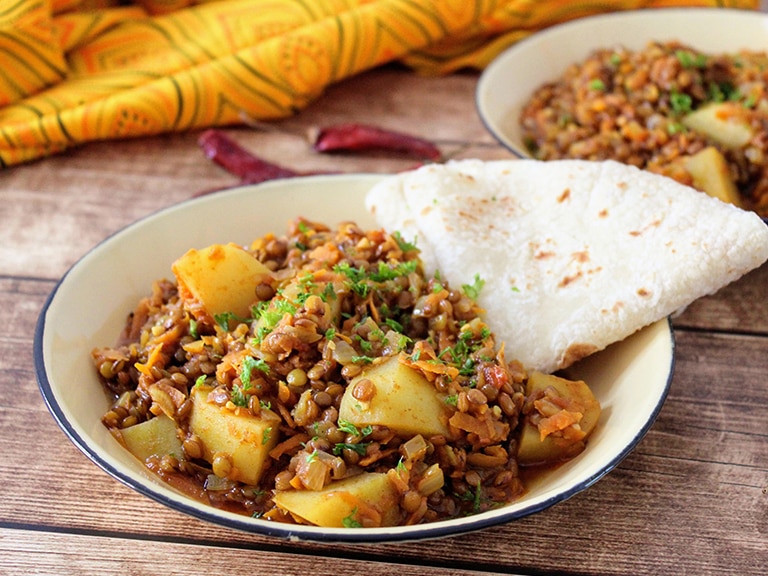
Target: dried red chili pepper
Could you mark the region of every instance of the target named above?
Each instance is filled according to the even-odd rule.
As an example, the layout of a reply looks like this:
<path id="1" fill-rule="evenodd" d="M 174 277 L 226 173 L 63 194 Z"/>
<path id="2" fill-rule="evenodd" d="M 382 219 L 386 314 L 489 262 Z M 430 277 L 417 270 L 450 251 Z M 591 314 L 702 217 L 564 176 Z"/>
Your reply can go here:
<path id="1" fill-rule="evenodd" d="M 318 133 L 312 147 L 319 152 L 363 151 L 374 150 L 384 150 L 405 153 L 412 157 L 423 158 L 435 161 L 441 160 L 442 155 L 438 147 L 430 141 L 412 135 L 363 124 L 349 123 L 351 124 L 341 124 L 322 128 Z"/>
<path id="2" fill-rule="evenodd" d="M 242 184 L 253 184 L 275 179 L 285 178 L 302 175 L 295 171 L 266 161 L 247 151 L 221 131 L 212 129 L 202 133 L 197 141 L 207 157 L 231 173 L 239 177 Z"/>

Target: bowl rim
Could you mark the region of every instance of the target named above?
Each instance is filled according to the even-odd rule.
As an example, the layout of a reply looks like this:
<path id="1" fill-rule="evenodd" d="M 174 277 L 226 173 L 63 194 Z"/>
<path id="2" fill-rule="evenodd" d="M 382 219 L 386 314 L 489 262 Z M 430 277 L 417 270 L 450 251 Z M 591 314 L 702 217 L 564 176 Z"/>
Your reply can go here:
<path id="1" fill-rule="evenodd" d="M 108 235 L 78 258 L 56 283 L 40 310 L 35 327 L 33 346 L 34 367 L 38 388 L 49 411 L 62 431 L 80 451 L 107 474 L 133 490 L 173 510 L 213 524 L 246 532 L 296 541 L 319 542 L 375 543 L 424 540 L 459 535 L 517 520 L 546 509 L 587 489 L 614 469 L 629 455 L 646 435 L 658 417 L 670 390 L 676 361 L 676 343 L 670 316 L 656 323 L 666 323 L 670 344 L 670 361 L 665 382 L 661 392 L 647 419 L 623 448 L 598 470 L 567 489 L 552 496 L 519 509 L 505 513 L 505 507 L 465 517 L 409 526 L 400 526 L 365 529 L 328 528 L 263 521 L 202 504 L 195 505 L 193 498 L 183 496 L 177 499 L 168 495 L 173 490 L 151 482 L 141 483 L 111 463 L 86 441 L 67 417 L 45 363 L 47 315 L 63 286 L 88 257 L 122 236 L 126 235 L 144 223 L 211 196 L 225 194 L 229 195 L 267 193 L 272 187 L 289 185 L 301 179 L 302 184 L 314 181 L 369 178 L 373 183 L 383 174 L 354 174 L 307 176 L 277 180 L 253 185 L 238 186 L 182 201 L 149 213 Z"/>

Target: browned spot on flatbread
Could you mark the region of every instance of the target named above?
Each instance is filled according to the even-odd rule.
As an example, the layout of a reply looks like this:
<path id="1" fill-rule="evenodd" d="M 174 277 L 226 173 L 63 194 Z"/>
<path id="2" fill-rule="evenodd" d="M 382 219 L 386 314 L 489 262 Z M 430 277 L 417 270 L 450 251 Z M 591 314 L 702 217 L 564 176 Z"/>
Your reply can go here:
<path id="1" fill-rule="evenodd" d="M 590 274 L 590 271 L 583 268 L 583 265 L 590 261 L 589 251 L 583 250 L 571 254 L 572 262 L 576 263 L 578 270 L 574 273 L 564 277 L 559 283 L 559 287 L 565 287 L 584 276 L 585 272 Z"/>
<path id="2" fill-rule="evenodd" d="M 469 221 L 477 221 L 478 219 L 477 214 L 473 212 L 469 212 L 461 210 L 457 211 L 460 217 Z"/>
<path id="3" fill-rule="evenodd" d="M 660 226 L 662 220 L 655 220 L 649 224 L 644 228 L 640 230 L 634 230 L 629 232 L 630 235 L 636 237 L 641 235 L 652 228 Z"/>
<path id="4" fill-rule="evenodd" d="M 557 203 L 562 203 L 566 201 L 570 196 L 572 191 L 568 188 L 566 188 L 557 199 Z"/>
<path id="5" fill-rule="evenodd" d="M 607 209 L 603 209 L 598 212 L 598 217 L 601 218 L 605 218 L 607 217 L 609 213 Z"/>
<path id="6" fill-rule="evenodd" d="M 566 276 L 560 281 L 558 286 L 562 288 L 565 287 L 579 279 L 583 275 L 581 271 L 580 271 L 572 275 Z"/>
<path id="7" fill-rule="evenodd" d="M 589 261 L 590 260 L 588 251 L 584 250 L 585 251 L 581 251 L 573 253 L 572 256 L 573 260 L 580 263 L 585 263 Z"/>
<path id="8" fill-rule="evenodd" d="M 651 292 L 651 291 L 645 288 L 641 288 L 637 290 L 637 294 L 641 297 L 650 297 L 652 293 Z"/>
<path id="9" fill-rule="evenodd" d="M 597 351 L 598 349 L 595 345 L 587 343 L 574 343 L 569 346 L 561 358 L 557 369 L 565 368 Z"/>
<path id="10" fill-rule="evenodd" d="M 603 308 L 600 310 L 601 314 L 616 314 L 624 307 L 624 303 L 620 301 L 616 301 L 611 308 Z"/>
<path id="11" fill-rule="evenodd" d="M 629 186 L 627 182 L 622 181 L 617 184 L 617 187 L 622 190 L 624 190 L 628 188 Z"/>
<path id="12" fill-rule="evenodd" d="M 555 252 L 549 251 L 543 251 L 543 250 L 538 252 L 534 255 L 534 259 L 538 260 L 542 260 L 550 258 L 556 256 Z"/>

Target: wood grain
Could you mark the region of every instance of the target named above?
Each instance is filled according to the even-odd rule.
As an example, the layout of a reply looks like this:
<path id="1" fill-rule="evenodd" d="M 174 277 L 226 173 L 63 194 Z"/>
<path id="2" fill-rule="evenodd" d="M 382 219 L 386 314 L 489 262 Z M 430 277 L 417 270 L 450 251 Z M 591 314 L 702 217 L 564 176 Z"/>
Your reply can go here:
<path id="1" fill-rule="evenodd" d="M 675 318 L 676 368 L 669 395 L 653 427 L 624 461 L 591 488 L 541 513 L 475 533 L 429 542 L 395 543 L 363 546 L 290 542 L 209 524 L 166 508 L 128 488 L 99 469 L 68 440 L 49 413 L 35 383 L 32 344 L 38 314 L 56 282 L 80 256 L 111 233 L 145 215 L 208 190 L 237 184 L 236 179 L 202 156 L 193 133 L 141 140 L 94 144 L 64 155 L 0 173 L 0 326 L 0 475 L 5 489 L 0 504 L 0 574 L 157 574 L 205 573 L 320 574 L 452 574 L 489 573 L 615 575 L 671 574 L 700 576 L 730 574 L 762 576 L 768 563 L 768 336 L 767 266 L 761 268 L 715 294 L 699 300 Z M 305 171 L 392 172 L 413 166 L 413 161 L 398 156 L 323 156 L 312 151 L 305 134 L 318 126 L 344 121 L 363 121 L 420 134 L 438 141 L 448 156 L 504 158 L 510 154 L 493 143 L 477 117 L 472 102 L 476 75 L 458 75 L 443 79 L 418 77 L 392 67 L 358 77 L 335 87 L 304 113 L 263 130 L 230 128 L 227 133 L 266 158 Z"/>

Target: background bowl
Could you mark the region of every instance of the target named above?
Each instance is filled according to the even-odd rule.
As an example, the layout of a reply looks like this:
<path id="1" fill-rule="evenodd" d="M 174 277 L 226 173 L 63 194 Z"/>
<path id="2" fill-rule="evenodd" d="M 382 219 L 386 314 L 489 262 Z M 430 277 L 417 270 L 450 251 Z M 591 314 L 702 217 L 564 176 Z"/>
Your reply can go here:
<path id="1" fill-rule="evenodd" d="M 524 144 L 518 118 L 523 105 L 542 84 L 556 80 L 570 64 L 582 61 L 595 49 L 620 45 L 633 50 L 643 49 L 650 40 L 665 41 L 677 40 L 694 48 L 713 54 L 749 49 L 755 51 L 768 50 L 768 14 L 754 11 L 709 8 L 664 8 L 619 12 L 579 19 L 543 30 L 516 44 L 498 56 L 481 74 L 476 91 L 476 105 L 482 121 L 495 138 L 517 156 L 530 157 Z"/>
<path id="2" fill-rule="evenodd" d="M 465 532 L 519 518 L 544 509 L 583 490 L 614 468 L 638 443 L 654 421 L 667 394 L 673 370 L 674 344 L 670 324 L 665 319 L 573 367 L 574 373 L 588 381 L 603 407 L 602 418 L 583 455 L 537 478 L 522 498 L 507 506 L 481 514 L 418 526 L 366 529 L 332 529 L 281 524 L 238 515 L 202 505 L 160 481 L 111 436 L 100 420 L 110 403 L 89 359 L 92 348 L 115 343 L 127 315 L 139 299 L 150 292 L 152 281 L 164 277 L 172 278 L 171 263 L 190 248 L 202 248 L 212 243 L 236 242 L 244 245 L 267 232 L 284 233 L 287 223 L 300 215 L 330 225 L 352 219 L 366 229 L 376 225 L 364 207 L 364 194 L 381 176 L 367 175 L 310 177 L 269 182 L 200 197 L 150 215 L 105 240 L 80 259 L 60 281 L 41 311 L 35 335 L 35 361 L 39 387 L 52 414 L 72 442 L 107 473 L 148 497 L 192 516 L 233 528 L 289 538 L 322 541 L 387 541 L 429 538 Z"/>

